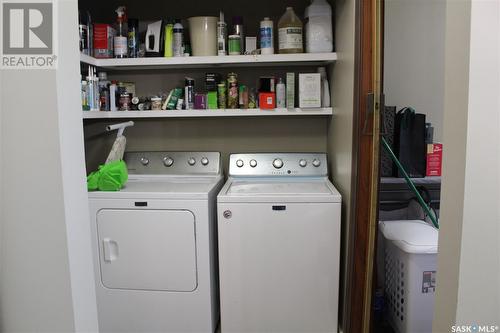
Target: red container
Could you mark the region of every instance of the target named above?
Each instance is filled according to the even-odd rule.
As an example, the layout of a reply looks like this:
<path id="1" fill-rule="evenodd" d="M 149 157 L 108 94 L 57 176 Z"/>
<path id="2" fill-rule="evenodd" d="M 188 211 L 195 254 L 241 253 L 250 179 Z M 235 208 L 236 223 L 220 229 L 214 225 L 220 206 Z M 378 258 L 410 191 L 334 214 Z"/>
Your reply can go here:
<path id="1" fill-rule="evenodd" d="M 431 144 L 428 144 L 427 147 L 426 172 L 426 176 L 441 176 L 442 170 L 442 150 L 443 148 L 441 143 L 435 143 Z"/>
<path id="2" fill-rule="evenodd" d="M 112 28 L 110 24 L 103 24 L 95 23 L 94 26 L 93 38 L 94 44 L 94 58 L 113 58 L 113 39 L 115 35 L 115 29 Z"/>
<path id="3" fill-rule="evenodd" d="M 276 106 L 276 97 L 275 92 L 260 92 L 259 95 L 259 105 L 260 109 L 274 109 Z"/>

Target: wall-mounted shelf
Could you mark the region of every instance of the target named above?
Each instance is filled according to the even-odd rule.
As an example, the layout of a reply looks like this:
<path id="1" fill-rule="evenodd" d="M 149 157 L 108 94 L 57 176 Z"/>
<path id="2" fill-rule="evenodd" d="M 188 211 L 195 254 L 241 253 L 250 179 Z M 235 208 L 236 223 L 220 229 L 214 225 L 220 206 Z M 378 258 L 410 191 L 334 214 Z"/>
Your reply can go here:
<path id="1" fill-rule="evenodd" d="M 278 116 L 328 116 L 333 114 L 333 108 L 316 108 L 304 109 L 296 108 L 294 109 L 276 109 L 272 110 L 252 109 L 217 109 L 195 110 L 179 110 L 145 111 L 83 111 L 83 119 L 104 119 L 127 118 L 161 118 L 206 117 L 243 117 Z"/>
<path id="2" fill-rule="evenodd" d="M 236 66 L 243 67 L 249 67 L 278 66 L 293 66 L 326 65 L 332 63 L 337 59 L 337 55 L 334 51 L 330 53 L 311 53 L 289 54 L 257 55 L 234 55 L 230 56 L 174 57 L 135 58 L 115 59 L 98 59 L 82 54 L 81 59 L 82 63 L 110 70 L 152 69 L 193 68 L 224 67 Z"/>

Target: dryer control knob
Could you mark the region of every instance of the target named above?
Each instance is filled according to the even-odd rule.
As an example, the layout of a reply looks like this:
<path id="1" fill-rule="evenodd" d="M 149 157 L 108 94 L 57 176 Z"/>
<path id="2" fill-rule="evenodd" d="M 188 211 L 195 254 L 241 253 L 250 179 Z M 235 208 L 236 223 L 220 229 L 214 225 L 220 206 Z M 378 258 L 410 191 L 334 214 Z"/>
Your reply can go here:
<path id="1" fill-rule="evenodd" d="M 164 166 L 169 167 L 170 167 L 174 164 L 174 160 L 170 157 L 165 157 L 164 156 L 163 161 Z"/>
<path id="2" fill-rule="evenodd" d="M 306 167 L 307 165 L 307 161 L 304 159 L 300 159 L 299 162 L 300 167 Z"/>
<path id="3" fill-rule="evenodd" d="M 150 162 L 148 158 L 144 157 L 143 156 L 140 160 L 141 164 L 145 166 L 149 164 L 149 162 Z"/>
<path id="4" fill-rule="evenodd" d="M 321 164 L 320 160 L 316 159 L 315 158 L 312 162 L 313 166 L 315 167 L 319 167 Z"/>
<path id="5" fill-rule="evenodd" d="M 244 163 L 243 160 L 239 159 L 236 161 L 236 163 L 237 167 L 241 167 L 239 168 L 243 167 Z"/>
<path id="6" fill-rule="evenodd" d="M 188 159 L 188 163 L 191 167 L 192 166 L 196 164 L 196 159 L 192 157 Z"/>
<path id="7" fill-rule="evenodd" d="M 207 157 L 202 157 L 201 162 L 201 164 L 205 166 L 208 165 L 209 161 Z"/>
<path id="8" fill-rule="evenodd" d="M 255 159 L 251 159 L 249 163 L 252 168 L 255 168 L 257 165 L 257 161 Z"/>
<path id="9" fill-rule="evenodd" d="M 284 163 L 282 162 L 284 161 L 278 158 L 276 159 L 274 159 L 273 163 L 272 163 L 275 168 L 278 169 L 282 168 Z"/>

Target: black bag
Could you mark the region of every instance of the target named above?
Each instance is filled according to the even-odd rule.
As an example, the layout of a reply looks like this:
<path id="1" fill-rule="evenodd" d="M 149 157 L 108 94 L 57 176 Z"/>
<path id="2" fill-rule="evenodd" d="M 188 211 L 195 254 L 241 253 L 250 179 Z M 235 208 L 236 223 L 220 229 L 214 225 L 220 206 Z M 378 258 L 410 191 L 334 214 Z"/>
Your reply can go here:
<path id="1" fill-rule="evenodd" d="M 425 177 L 426 171 L 426 145 L 425 138 L 426 134 L 425 115 L 416 113 L 414 109 L 407 107 L 401 110 L 396 114 L 394 143 L 395 153 L 398 158 L 405 169 L 409 176 L 414 178 Z M 402 173 L 394 165 L 395 177 L 403 177 Z"/>
<path id="2" fill-rule="evenodd" d="M 382 119 L 382 129 L 383 135 L 389 146 L 394 152 L 394 134 L 395 126 L 396 106 L 386 106 L 383 110 Z M 385 149 L 381 149 L 380 164 L 380 177 L 392 177 L 394 174 L 393 162 L 389 154 Z"/>

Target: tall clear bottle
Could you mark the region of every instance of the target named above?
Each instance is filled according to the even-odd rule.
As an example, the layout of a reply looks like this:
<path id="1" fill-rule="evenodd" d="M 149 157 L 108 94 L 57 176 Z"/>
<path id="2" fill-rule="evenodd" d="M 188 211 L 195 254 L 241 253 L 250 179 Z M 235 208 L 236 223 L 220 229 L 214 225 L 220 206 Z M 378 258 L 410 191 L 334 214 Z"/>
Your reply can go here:
<path id="1" fill-rule="evenodd" d="M 299 18 L 295 13 L 292 7 L 287 7 L 284 15 L 280 19 L 278 23 L 278 41 L 279 53 L 303 53 L 303 26 L 302 22 Z"/>
<path id="2" fill-rule="evenodd" d="M 126 15 L 125 10 L 127 9 L 123 6 L 121 6 L 116 9 L 117 17 L 116 28 L 116 34 L 114 38 L 114 58 L 126 58 L 128 53 L 128 29 Z"/>

